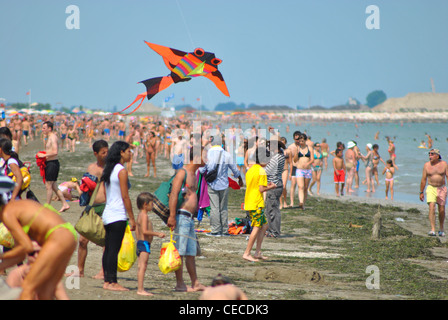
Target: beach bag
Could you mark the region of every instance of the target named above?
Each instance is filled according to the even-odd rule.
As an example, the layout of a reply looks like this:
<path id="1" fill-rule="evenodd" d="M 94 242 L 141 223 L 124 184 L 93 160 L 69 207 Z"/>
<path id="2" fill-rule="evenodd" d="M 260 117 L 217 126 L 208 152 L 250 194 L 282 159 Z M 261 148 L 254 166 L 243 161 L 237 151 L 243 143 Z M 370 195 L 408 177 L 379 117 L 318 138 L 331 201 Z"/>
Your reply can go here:
<path id="1" fill-rule="evenodd" d="M 95 211 L 94 207 L 92 206 L 98 190 L 100 184 L 98 183 L 90 200 L 89 204 L 82 213 L 80 218 L 75 226 L 76 231 L 84 237 L 90 241 L 100 246 L 104 247 L 105 243 L 105 234 L 106 234 L 102 219 Z"/>
<path id="2" fill-rule="evenodd" d="M 215 168 L 207 172 L 204 177 L 207 183 L 211 183 L 216 180 L 217 177 L 220 164 L 220 162 L 222 154 L 225 151 L 221 151 L 219 157 L 218 162 L 215 167 Z"/>
<path id="3" fill-rule="evenodd" d="M 118 260 L 117 271 L 122 272 L 128 271 L 133 265 L 137 259 L 136 248 L 136 244 L 130 228 L 129 223 L 126 227 L 125 233 L 123 238 L 121 247 L 118 256 Z"/>
<path id="4" fill-rule="evenodd" d="M 6 226 L 2 223 L 0 223 L 0 245 L 8 248 L 12 248 L 14 245 L 14 239 L 12 236 L 12 235 Z"/>
<path id="5" fill-rule="evenodd" d="M 18 159 L 16 159 L 18 163 L 20 171 L 21 171 L 23 182 L 21 188 L 21 192 L 29 187 L 31 181 L 31 177 L 29 169 L 23 162 Z M 5 175 L 6 175 L 11 178 L 14 182 L 16 182 L 16 178 L 11 170 L 9 169 L 8 165 L 9 157 L 8 161 L 6 161 L 4 165 L 5 171 Z"/>
<path id="6" fill-rule="evenodd" d="M 177 270 L 181 267 L 182 261 L 178 251 L 174 245 L 175 241 L 173 239 L 173 232 L 171 230 L 170 242 L 164 243 L 162 245 L 158 266 L 162 273 L 166 274 Z"/>
<path id="7" fill-rule="evenodd" d="M 171 192 L 172 182 L 175 176 L 174 174 L 169 180 L 162 183 L 161 184 L 158 189 L 154 192 L 153 209 L 152 211 L 158 215 L 166 225 L 168 219 L 170 215 L 169 202 L 169 197 Z M 178 209 L 184 201 L 184 194 L 181 189 L 179 193 L 177 208 Z M 186 178 L 187 174 L 185 168 L 181 168 L 185 171 L 185 175 L 182 186 L 182 190 L 184 187 L 186 182 Z"/>

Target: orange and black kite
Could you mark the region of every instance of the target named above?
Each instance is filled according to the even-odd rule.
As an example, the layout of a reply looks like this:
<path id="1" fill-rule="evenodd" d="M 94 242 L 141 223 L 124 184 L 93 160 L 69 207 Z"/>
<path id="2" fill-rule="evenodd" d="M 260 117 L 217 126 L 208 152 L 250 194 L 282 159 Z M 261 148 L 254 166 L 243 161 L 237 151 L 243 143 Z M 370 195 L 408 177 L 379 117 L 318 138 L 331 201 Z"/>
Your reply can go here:
<path id="1" fill-rule="evenodd" d="M 148 79 L 140 82 L 146 86 L 147 91 L 138 95 L 134 101 L 127 107 L 120 112 L 120 113 L 129 108 L 141 99 L 140 104 L 131 112 L 125 115 L 133 113 L 141 106 L 145 97 L 149 100 L 159 92 L 167 88 L 174 83 L 189 81 L 194 77 L 203 76 L 211 80 L 224 95 L 229 96 L 228 90 L 222 75 L 216 67 L 223 61 L 215 57 L 215 53 L 207 52 L 200 48 L 195 49 L 194 52 L 189 53 L 163 46 L 151 43 L 145 42 L 148 46 L 163 57 L 165 63 L 171 73 L 167 76 Z"/>

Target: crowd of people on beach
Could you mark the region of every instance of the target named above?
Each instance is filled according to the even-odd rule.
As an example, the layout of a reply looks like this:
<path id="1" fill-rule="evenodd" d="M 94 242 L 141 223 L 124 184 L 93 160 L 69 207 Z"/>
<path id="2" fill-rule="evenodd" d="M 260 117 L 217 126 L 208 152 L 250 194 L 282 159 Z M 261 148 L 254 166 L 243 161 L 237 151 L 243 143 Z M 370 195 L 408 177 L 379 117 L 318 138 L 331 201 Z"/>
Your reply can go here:
<path id="1" fill-rule="evenodd" d="M 93 207 L 102 218 L 105 231 L 105 242 L 101 268 L 95 277 L 104 280 L 103 289 L 115 291 L 129 291 L 117 281 L 117 260 L 127 226 L 135 233 L 138 259 L 138 295 L 153 295 L 144 289 L 144 279 L 153 237 L 166 238 L 167 233 L 155 231 L 148 215 L 159 203 L 154 193 L 141 192 L 135 200 L 129 197 L 129 177 L 133 177 L 132 165 L 146 159 L 146 177 L 157 177 L 156 160 L 170 161 L 174 176 L 170 187 L 167 222 L 183 264 L 175 273 L 177 291 L 204 291 L 204 298 L 211 299 L 220 296 L 247 298 L 239 289 L 226 282 L 220 290 L 207 288 L 198 280 L 195 258 L 199 253 L 199 249 L 194 220 L 201 213 L 209 213 L 210 231 L 205 234 L 213 238 L 229 236 L 228 206 L 229 188 L 239 189 L 245 186 L 244 208 L 249 222 L 248 242 L 241 258 L 254 262 L 269 260 L 261 251 L 264 237 L 277 238 L 281 236 L 281 210 L 293 208 L 302 213 L 306 210 L 308 197 L 320 194 L 322 172 L 333 165 L 335 193 L 338 197 L 351 193 L 362 184 L 366 184 L 367 192 L 374 192 L 380 180 L 379 172 L 385 177 L 385 199 L 394 198 L 394 175 L 397 169 L 394 139 L 388 138 L 389 159 L 383 159 L 378 153 L 379 145 L 369 143 L 363 148 L 354 141 L 338 142 L 333 151 L 325 139 L 315 143 L 306 132 L 294 131 L 291 137 L 281 136 L 278 130 L 268 124 L 265 129 L 255 125 L 245 131 L 235 124 L 224 130 L 218 125 L 178 118 L 138 117 L 89 117 L 60 114 L 53 116 L 16 116 L 0 123 L 0 154 L 4 175 L 0 176 L 0 191 L 3 195 L 0 220 L 14 239 L 14 247 L 4 247 L 1 256 L 0 271 L 20 265 L 8 274 L 6 287 L 0 283 L 0 291 L 19 286 L 21 299 L 68 299 L 60 281 L 72 256 L 77 248 L 78 270 L 66 276 L 84 276 L 88 239 L 78 233 L 60 214 L 71 208 L 67 201 L 77 198 L 86 205 L 96 188 Z M 426 196 L 429 204 L 431 228 L 430 236 L 435 235 L 435 205 L 439 207 L 440 236 L 444 236 L 443 226 L 445 213 L 447 164 L 440 159 L 440 151 L 431 147 L 429 152 L 430 160 L 425 165 L 422 178 L 420 197 L 423 202 L 426 183 Z M 35 139 L 42 140 L 44 150 L 35 155 L 46 188 L 46 205 L 26 199 L 20 154 L 24 145 Z M 88 165 L 82 179 L 75 178 L 58 184 L 60 166 L 58 155 L 63 150 L 74 153 L 81 142 L 91 146 L 96 161 Z M 187 287 L 183 277 L 184 265 L 192 283 Z M 50 206 L 53 200 L 62 202 L 59 211 Z M 365 166 L 365 181 L 360 176 L 362 162 Z M 139 211 L 134 215 L 133 202 Z M 380 162 L 385 166 L 379 170 Z"/>

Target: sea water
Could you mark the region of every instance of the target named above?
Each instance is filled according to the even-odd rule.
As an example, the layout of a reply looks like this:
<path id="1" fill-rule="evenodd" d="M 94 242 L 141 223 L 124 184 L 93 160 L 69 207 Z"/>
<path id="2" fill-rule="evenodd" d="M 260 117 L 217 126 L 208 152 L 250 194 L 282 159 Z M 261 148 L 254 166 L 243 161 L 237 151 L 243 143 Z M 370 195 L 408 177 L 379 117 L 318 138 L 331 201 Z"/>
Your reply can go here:
<path id="1" fill-rule="evenodd" d="M 306 132 L 313 142 L 321 142 L 325 138 L 331 150 L 335 150 L 337 141 L 341 141 L 347 146 L 348 141 L 352 140 L 356 141 L 362 154 L 366 155 L 366 143 L 379 144 L 379 154 L 385 162 L 389 159 L 387 136 L 394 141 L 396 158 L 395 162 L 398 168 L 395 172 L 394 179 L 394 200 L 401 202 L 420 203 L 419 196 L 423 165 L 429 160 L 428 149 L 419 148 L 422 140 L 428 143 L 425 134 L 429 134 L 433 141 L 433 148 L 440 149 L 443 161 L 448 159 L 448 123 L 355 123 L 343 122 L 321 123 L 282 123 L 257 124 L 256 128 L 267 129 L 268 124 L 280 132 L 280 136 L 287 137 L 287 145 L 293 143 L 293 133 L 297 131 Z M 378 167 L 379 185 L 375 185 L 375 193 L 366 193 L 367 186 L 362 184 L 365 179 L 365 163 L 360 159 L 359 172 L 360 185 L 351 195 L 361 197 L 385 198 L 385 178 L 382 174 L 385 165 L 380 161 Z M 321 194 L 335 195 L 333 176 L 332 155 L 328 155 L 328 169 L 323 171 L 321 179 Z M 241 128 L 244 132 L 254 124 L 242 123 Z M 379 132 L 378 140 L 374 140 L 377 132 Z M 223 125 L 222 130 L 231 126 Z M 316 193 L 316 184 L 312 190 Z M 289 125 L 289 132 L 286 131 Z"/>

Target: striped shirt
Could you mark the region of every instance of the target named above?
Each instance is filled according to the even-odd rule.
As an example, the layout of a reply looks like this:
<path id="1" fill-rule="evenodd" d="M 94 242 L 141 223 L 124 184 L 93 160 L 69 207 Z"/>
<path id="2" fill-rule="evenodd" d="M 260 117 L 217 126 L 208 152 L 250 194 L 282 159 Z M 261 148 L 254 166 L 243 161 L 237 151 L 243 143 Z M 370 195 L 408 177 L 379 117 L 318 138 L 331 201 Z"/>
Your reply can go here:
<path id="1" fill-rule="evenodd" d="M 276 154 L 271 158 L 269 162 L 265 168 L 265 170 L 267 174 L 267 179 L 268 183 L 271 182 L 275 183 L 278 187 L 283 185 L 282 178 L 282 174 L 284 169 L 285 161 L 285 157 L 282 151 L 280 151 L 280 152 Z"/>

